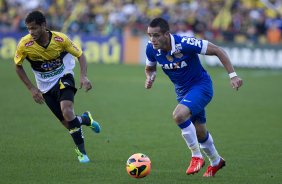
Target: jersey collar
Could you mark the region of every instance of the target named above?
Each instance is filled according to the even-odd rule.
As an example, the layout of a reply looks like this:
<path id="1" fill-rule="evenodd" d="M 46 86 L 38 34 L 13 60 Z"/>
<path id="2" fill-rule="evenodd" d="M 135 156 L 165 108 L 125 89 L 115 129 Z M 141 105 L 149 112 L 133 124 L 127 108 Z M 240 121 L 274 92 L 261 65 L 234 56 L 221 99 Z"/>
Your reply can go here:
<path id="1" fill-rule="evenodd" d="M 47 32 L 49 36 L 48 40 L 49 39 L 47 44 L 45 45 L 44 46 L 37 43 L 38 45 L 46 49 L 47 49 L 51 42 L 52 38 L 52 32 L 50 30 L 46 29 L 46 33 Z"/>
<path id="2" fill-rule="evenodd" d="M 175 44 L 175 40 L 172 34 L 170 34 L 171 46 L 172 50 L 170 51 L 170 55 L 174 55 L 172 54 L 176 51 Z M 158 49 L 158 52 L 161 53 L 161 49 Z"/>
<path id="3" fill-rule="evenodd" d="M 171 47 L 172 49 L 170 53 L 172 56 L 173 54 L 176 50 L 175 45 L 175 40 L 172 34 L 170 34 L 170 39 L 171 37 L 170 41 L 171 39 Z"/>

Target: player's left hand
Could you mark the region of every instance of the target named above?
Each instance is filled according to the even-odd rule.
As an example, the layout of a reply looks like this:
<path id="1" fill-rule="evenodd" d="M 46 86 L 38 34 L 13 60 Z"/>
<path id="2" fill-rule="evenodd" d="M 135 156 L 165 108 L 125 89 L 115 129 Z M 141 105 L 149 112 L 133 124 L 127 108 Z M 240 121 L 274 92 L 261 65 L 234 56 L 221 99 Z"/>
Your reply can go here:
<path id="1" fill-rule="evenodd" d="M 230 79 L 230 83 L 232 87 L 233 88 L 237 90 L 243 85 L 243 80 L 237 76 L 234 77 Z"/>
<path id="2" fill-rule="evenodd" d="M 83 88 L 84 88 L 86 92 L 92 89 L 92 85 L 90 81 L 87 77 L 80 77 L 80 89 Z"/>

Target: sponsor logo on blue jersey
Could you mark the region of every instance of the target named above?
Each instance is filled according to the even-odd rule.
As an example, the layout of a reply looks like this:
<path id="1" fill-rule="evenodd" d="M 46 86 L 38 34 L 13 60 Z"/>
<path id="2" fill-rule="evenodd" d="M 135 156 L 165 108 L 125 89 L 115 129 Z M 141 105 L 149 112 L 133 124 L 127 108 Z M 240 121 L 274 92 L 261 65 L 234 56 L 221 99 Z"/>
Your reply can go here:
<path id="1" fill-rule="evenodd" d="M 183 44 L 185 42 L 190 45 L 196 46 L 200 48 L 201 48 L 201 41 L 195 38 L 191 37 L 183 37 L 181 41 Z"/>
<path id="2" fill-rule="evenodd" d="M 185 61 L 181 61 L 179 62 L 164 64 L 160 64 L 160 66 L 164 69 L 178 69 L 183 68 L 187 66 L 187 63 Z"/>

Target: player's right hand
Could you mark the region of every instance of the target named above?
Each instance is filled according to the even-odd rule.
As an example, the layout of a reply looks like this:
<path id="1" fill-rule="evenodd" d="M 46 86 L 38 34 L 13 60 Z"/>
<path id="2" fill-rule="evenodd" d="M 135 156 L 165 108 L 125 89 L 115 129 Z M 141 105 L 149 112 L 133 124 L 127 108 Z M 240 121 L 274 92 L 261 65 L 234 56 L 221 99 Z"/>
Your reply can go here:
<path id="1" fill-rule="evenodd" d="M 31 93 L 33 98 L 34 99 L 36 103 L 40 104 L 44 104 L 45 101 L 43 97 L 42 93 L 38 88 L 34 87 L 33 86 L 30 90 Z"/>
<path id="2" fill-rule="evenodd" d="M 156 77 L 156 72 L 148 72 L 150 73 L 146 73 L 146 77 L 145 86 L 146 89 L 150 89 L 151 88 Z"/>

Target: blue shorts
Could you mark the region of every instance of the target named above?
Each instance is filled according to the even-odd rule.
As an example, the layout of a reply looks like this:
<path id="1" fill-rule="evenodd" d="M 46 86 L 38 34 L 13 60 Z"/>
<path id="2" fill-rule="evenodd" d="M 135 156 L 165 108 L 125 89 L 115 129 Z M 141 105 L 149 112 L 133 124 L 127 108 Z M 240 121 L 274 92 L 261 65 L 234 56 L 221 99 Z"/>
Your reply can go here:
<path id="1" fill-rule="evenodd" d="M 196 121 L 200 123 L 205 123 L 206 121 L 205 108 L 207 105 L 211 100 L 213 96 L 213 90 L 212 83 L 211 81 L 207 83 L 204 83 L 192 86 L 187 93 L 186 93 L 184 97 L 178 97 L 177 99 L 179 103 L 184 105 L 188 107 L 190 110 L 192 114 L 191 118 L 189 119 L 194 123 Z"/>

